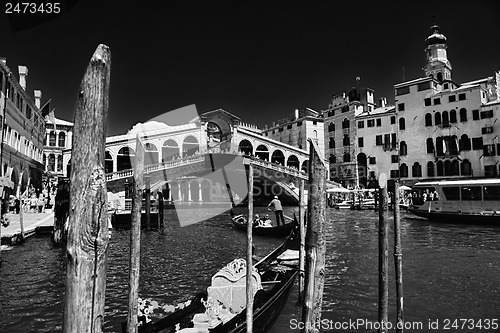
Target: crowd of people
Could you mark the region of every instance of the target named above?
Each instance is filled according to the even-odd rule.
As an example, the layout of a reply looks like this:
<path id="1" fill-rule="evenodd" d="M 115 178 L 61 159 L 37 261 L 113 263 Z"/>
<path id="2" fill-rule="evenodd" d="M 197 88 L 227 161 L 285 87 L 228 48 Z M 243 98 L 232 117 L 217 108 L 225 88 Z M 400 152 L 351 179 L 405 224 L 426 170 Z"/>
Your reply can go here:
<path id="1" fill-rule="evenodd" d="M 51 208 L 54 203 L 55 194 L 56 186 L 45 186 L 43 189 L 39 188 L 35 188 L 31 185 L 19 198 L 13 195 L 10 195 L 9 206 L 9 213 L 19 214 L 22 208 L 23 213 L 44 213 L 46 208 Z"/>

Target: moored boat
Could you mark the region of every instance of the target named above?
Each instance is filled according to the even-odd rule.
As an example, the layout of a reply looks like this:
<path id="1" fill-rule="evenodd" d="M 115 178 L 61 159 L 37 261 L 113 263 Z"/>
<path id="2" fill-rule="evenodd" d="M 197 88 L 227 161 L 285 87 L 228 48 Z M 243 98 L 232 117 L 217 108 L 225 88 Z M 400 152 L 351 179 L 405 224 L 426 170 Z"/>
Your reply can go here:
<path id="1" fill-rule="evenodd" d="M 139 333 L 170 332 L 187 333 L 194 332 L 229 333 L 246 332 L 246 271 L 247 267 L 245 259 L 236 259 L 213 275 L 211 286 L 207 288 L 207 293 L 200 293 L 192 300 L 188 306 L 165 317 L 155 322 L 146 323 L 143 319 L 139 329 Z M 254 297 L 253 332 L 266 332 L 272 325 L 280 313 L 288 298 L 289 293 L 298 274 L 298 228 L 294 228 L 287 240 L 252 267 Z M 123 333 L 127 328 L 122 324 Z"/>
<path id="2" fill-rule="evenodd" d="M 267 225 L 261 226 L 253 226 L 252 230 L 253 234 L 261 236 L 284 237 L 288 236 L 291 232 L 296 221 L 296 217 L 294 215 L 294 221 L 278 226 Z M 243 214 L 236 214 L 231 208 L 230 212 L 231 220 L 235 228 L 243 231 L 247 231 L 247 217 Z"/>
<path id="3" fill-rule="evenodd" d="M 476 180 L 464 180 L 421 182 L 414 185 L 412 189 L 412 203 L 408 210 L 414 214 L 432 220 L 443 222 L 459 222 L 473 224 L 496 224 L 500 225 L 500 179 L 478 179 Z"/>

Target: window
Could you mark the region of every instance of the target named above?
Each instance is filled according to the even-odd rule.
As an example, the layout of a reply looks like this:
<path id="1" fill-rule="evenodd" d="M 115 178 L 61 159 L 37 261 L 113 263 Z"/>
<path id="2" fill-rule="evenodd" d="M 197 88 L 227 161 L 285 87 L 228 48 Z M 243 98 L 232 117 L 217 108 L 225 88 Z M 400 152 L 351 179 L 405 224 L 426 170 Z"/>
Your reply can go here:
<path id="1" fill-rule="evenodd" d="M 434 177 L 435 173 L 434 172 L 434 163 L 431 161 L 430 160 L 427 164 L 427 173 L 428 177 Z"/>
<path id="2" fill-rule="evenodd" d="M 330 138 L 329 141 L 329 148 L 331 149 L 335 148 L 335 142 L 334 138 Z"/>
<path id="3" fill-rule="evenodd" d="M 399 121 L 399 129 L 401 130 L 405 130 L 405 120 L 404 118 L 400 118 Z"/>
<path id="4" fill-rule="evenodd" d="M 427 138 L 426 141 L 427 153 L 431 153 L 430 154 L 434 153 L 434 146 L 433 139 L 431 138 Z"/>
<path id="5" fill-rule="evenodd" d="M 343 162 L 351 162 L 351 158 L 349 153 L 345 153 L 343 156 Z"/>
<path id="6" fill-rule="evenodd" d="M 330 164 L 332 164 L 336 163 L 336 156 L 332 154 L 330 154 L 329 160 Z"/>
<path id="7" fill-rule="evenodd" d="M 58 142 L 58 146 L 61 147 L 65 147 L 65 134 L 64 132 L 60 132 L 59 135 Z"/>
<path id="8" fill-rule="evenodd" d="M 473 120 L 477 120 L 481 119 L 479 117 L 479 110 L 474 110 L 472 111 L 473 119 Z"/>
<path id="9" fill-rule="evenodd" d="M 444 84 L 444 89 L 448 89 L 449 88 L 449 84 L 447 83 Z"/>
<path id="10" fill-rule="evenodd" d="M 496 165 L 486 165 L 484 166 L 485 172 L 485 177 L 495 177 L 497 176 L 497 172 Z"/>
<path id="11" fill-rule="evenodd" d="M 56 133 L 53 131 L 51 131 L 49 135 L 49 146 L 56 146 Z M 50 170 L 48 171 L 52 171 L 54 170 Z"/>
<path id="12" fill-rule="evenodd" d="M 483 152 L 484 156 L 495 156 L 495 145 L 493 144 L 488 144 L 483 146 Z"/>
<path id="13" fill-rule="evenodd" d="M 401 141 L 400 144 L 400 150 L 399 155 L 402 156 L 406 156 L 407 154 L 407 145 L 405 141 Z"/>
<path id="14" fill-rule="evenodd" d="M 412 177 L 421 177 L 422 175 L 422 170 L 421 165 L 417 162 L 415 162 L 412 167 Z"/>
<path id="15" fill-rule="evenodd" d="M 435 120 L 435 124 L 436 126 L 441 125 L 441 115 L 438 111 L 437 114 L 436 112 L 434 116 Z"/>
<path id="16" fill-rule="evenodd" d="M 483 189 L 483 199 L 486 201 L 494 200 L 496 201 L 500 200 L 500 186 L 484 186 Z"/>
<path id="17" fill-rule="evenodd" d="M 442 72 L 438 72 L 437 75 L 437 79 L 439 83 L 440 81 L 440 84 L 443 80 L 443 74 Z"/>
<path id="18" fill-rule="evenodd" d="M 283 127 L 280 127 L 279 130 L 279 132 L 283 132 Z"/>
<path id="19" fill-rule="evenodd" d="M 408 177 L 408 166 L 404 163 L 402 164 L 401 164 L 399 169 L 400 177 Z"/>
<path id="20" fill-rule="evenodd" d="M 384 147 L 387 149 L 391 148 L 390 147 L 390 134 L 385 134 L 384 137 Z"/>
<path id="21" fill-rule="evenodd" d="M 465 108 L 461 108 L 460 111 L 460 121 L 462 122 L 466 122 L 467 120 L 467 110 Z"/>
<path id="22" fill-rule="evenodd" d="M 405 109 L 405 104 L 403 103 L 399 103 L 398 106 L 398 111 L 404 111 Z"/>
<path id="23" fill-rule="evenodd" d="M 382 135 L 377 135 L 376 138 L 376 145 L 380 146 L 383 145 L 382 139 Z"/>
<path id="24" fill-rule="evenodd" d="M 449 118 L 450 123 L 456 123 L 457 121 L 457 115 L 456 110 L 450 110 L 449 116 L 450 120 Z"/>
<path id="25" fill-rule="evenodd" d="M 399 159 L 399 155 L 391 155 L 391 163 L 398 163 Z"/>
<path id="26" fill-rule="evenodd" d="M 346 118 L 345 117 L 342 123 L 342 128 L 345 129 L 349 128 L 350 127 L 350 123 L 348 119 Z"/>
<path id="27" fill-rule="evenodd" d="M 297 122 L 297 127 L 303 126 L 302 125 L 302 121 L 298 121 L 300 122 Z"/>
<path id="28" fill-rule="evenodd" d="M 434 105 L 440 105 L 441 103 L 440 102 L 440 98 L 435 98 L 434 101 Z"/>
<path id="29" fill-rule="evenodd" d="M 397 133 L 391 133 L 391 146 L 394 150 L 395 149 L 397 145 L 396 134 Z"/>
<path id="30" fill-rule="evenodd" d="M 344 133 L 343 142 L 343 146 L 349 146 L 350 142 L 349 135 L 345 134 Z"/>
<path id="31" fill-rule="evenodd" d="M 466 94 L 464 93 L 460 93 L 458 96 L 459 101 L 466 100 Z"/>
<path id="32" fill-rule="evenodd" d="M 391 116 L 390 118 L 390 122 L 391 124 L 395 124 L 396 122 L 396 117 L 395 116 Z"/>
<path id="33" fill-rule="evenodd" d="M 429 113 L 428 112 L 425 116 L 425 126 L 432 126 L 432 115 Z"/>
<path id="34" fill-rule="evenodd" d="M 453 102 L 457 101 L 456 100 L 456 95 L 450 95 L 448 98 L 450 103 Z"/>
<path id="35" fill-rule="evenodd" d="M 376 164 L 376 157 L 369 157 L 369 164 Z"/>
<path id="36" fill-rule="evenodd" d="M 375 125 L 375 121 L 374 119 L 370 119 L 368 120 L 367 121 L 367 127 L 374 127 Z"/>
<path id="37" fill-rule="evenodd" d="M 460 188 L 458 187 L 443 187 L 442 189 L 445 196 L 446 200 L 459 201 L 460 199 Z"/>
<path id="38" fill-rule="evenodd" d="M 390 177 L 393 178 L 399 178 L 399 170 L 390 170 Z"/>
<path id="39" fill-rule="evenodd" d="M 448 128 L 449 126 L 450 128 L 449 116 L 447 111 L 443 111 L 442 114 L 442 127 Z"/>
<path id="40" fill-rule="evenodd" d="M 331 122 L 330 122 L 328 126 L 328 132 L 334 132 L 335 130 L 335 124 Z"/>
<path id="41" fill-rule="evenodd" d="M 477 138 L 472 138 L 472 149 L 475 150 L 483 149 L 483 138 L 481 137 L 475 137 Z"/>
<path id="42" fill-rule="evenodd" d="M 379 119 L 376 119 L 376 126 L 379 127 L 381 126 L 381 118 L 377 118 Z"/>
<path id="43" fill-rule="evenodd" d="M 287 125 L 287 129 L 292 129 L 292 124 L 288 124 L 290 125 Z"/>
<path id="44" fill-rule="evenodd" d="M 463 134 L 460 139 L 459 143 L 459 147 L 460 151 L 464 151 L 471 150 L 471 141 L 467 134 Z"/>
<path id="45" fill-rule="evenodd" d="M 364 121 L 358 121 L 358 128 L 364 128 Z"/>
<path id="46" fill-rule="evenodd" d="M 349 107 L 350 106 L 346 105 L 342 107 L 341 112 L 344 113 L 349 111 Z"/>
<path id="47" fill-rule="evenodd" d="M 410 93 L 410 88 L 409 86 L 405 86 L 407 87 L 396 88 L 396 93 L 395 91 L 396 96 L 408 94 Z"/>
<path id="48" fill-rule="evenodd" d="M 482 130 L 482 134 L 488 134 L 493 133 L 493 127 L 489 126 L 490 127 L 484 127 L 480 130 Z"/>
<path id="49" fill-rule="evenodd" d="M 461 175 L 466 176 L 470 176 L 472 175 L 472 171 L 471 164 L 466 158 L 461 164 Z"/>
<path id="50" fill-rule="evenodd" d="M 359 137 L 358 140 L 358 147 L 364 147 L 364 142 L 363 137 Z"/>
<path id="51" fill-rule="evenodd" d="M 428 82 L 423 82 L 418 84 L 417 86 L 417 90 L 420 91 L 427 90 L 431 88 L 430 83 L 430 81 L 426 81 Z"/>
<path id="52" fill-rule="evenodd" d="M 430 106 L 431 104 L 431 98 L 425 98 L 424 101 L 424 105 L 426 106 Z"/>
<path id="53" fill-rule="evenodd" d="M 489 110 L 487 111 L 482 111 L 480 114 L 481 119 L 492 118 L 493 116 L 493 110 Z"/>
<path id="54" fill-rule="evenodd" d="M 481 187 L 479 186 L 472 186 L 468 187 L 461 187 L 461 195 L 462 201 L 474 201 L 481 200 Z"/>

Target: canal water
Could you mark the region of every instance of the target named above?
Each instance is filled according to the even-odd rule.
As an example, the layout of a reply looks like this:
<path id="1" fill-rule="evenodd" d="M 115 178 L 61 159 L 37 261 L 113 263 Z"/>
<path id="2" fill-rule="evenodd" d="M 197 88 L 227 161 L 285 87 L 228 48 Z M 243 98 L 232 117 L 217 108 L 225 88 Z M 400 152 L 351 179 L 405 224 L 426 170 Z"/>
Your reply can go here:
<path id="1" fill-rule="evenodd" d="M 403 214 L 402 227 L 405 320 L 413 327 L 404 332 L 500 332 L 492 323 L 500 321 L 500 227 L 433 223 Z M 228 213 L 207 220 L 201 223 L 184 227 L 179 227 L 174 210 L 166 210 L 166 234 L 160 235 L 154 231 L 142 233 L 140 296 L 158 301 L 162 304 L 176 304 L 189 299 L 198 291 L 205 290 L 215 272 L 236 257 L 245 257 L 246 235 L 232 227 Z M 372 211 L 327 210 L 327 271 L 324 293 L 321 332 L 375 332 L 377 326 L 378 252 L 378 214 Z M 0 270 L 0 332 L 61 332 L 62 318 L 65 273 L 64 256 L 61 249 L 53 248 L 49 237 L 35 237 L 27 240 L 25 244 L 2 253 L 3 264 Z M 129 231 L 113 231 L 109 249 L 106 300 L 106 332 L 120 332 L 120 323 L 126 317 Z M 298 290 L 295 285 L 288 303 L 270 333 L 299 332 L 300 309 L 296 304 Z M 264 255 L 279 244 L 281 240 L 254 236 L 258 255 Z M 390 323 L 395 325 L 395 291 L 392 250 L 390 254 Z M 285 215 L 292 216 L 292 208 L 285 207 Z M 264 208 L 258 207 L 256 212 L 266 212 Z M 469 319 L 465 324 L 461 319 Z"/>

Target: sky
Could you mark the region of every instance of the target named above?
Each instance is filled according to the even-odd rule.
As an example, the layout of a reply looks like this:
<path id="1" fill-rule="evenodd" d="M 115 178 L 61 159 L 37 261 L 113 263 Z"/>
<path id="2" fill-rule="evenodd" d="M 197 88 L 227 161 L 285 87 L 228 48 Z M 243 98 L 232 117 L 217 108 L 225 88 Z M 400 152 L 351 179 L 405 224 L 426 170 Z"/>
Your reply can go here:
<path id="1" fill-rule="evenodd" d="M 194 103 L 199 113 L 221 108 L 238 116 L 245 122 L 261 127 L 285 117 L 296 109 L 310 108 L 320 111 L 327 108 L 332 96 L 356 85 L 356 77 L 360 77 L 359 85 L 374 89 L 376 101 L 382 96 L 393 102 L 393 85 L 406 80 L 422 77 L 425 63 L 425 39 L 430 33 L 433 17 L 448 40 L 448 56 L 453 68 L 452 80 L 460 83 L 490 76 L 500 69 L 500 1 L 460 1 L 334 2 L 234 1 L 228 2 L 158 1 L 124 2 L 120 1 L 69 0 L 60 2 L 64 13 L 50 20 L 46 14 L 5 14 L 5 7 L 0 16 L 0 57 L 7 57 L 7 64 L 17 77 L 17 65 L 28 66 L 27 91 L 32 97 L 34 88 L 42 90 L 42 102 L 50 98 L 57 118 L 72 121 L 80 82 L 93 52 L 100 43 L 108 45 L 112 52 L 110 103 L 107 135 L 125 134 L 134 124 Z"/>

